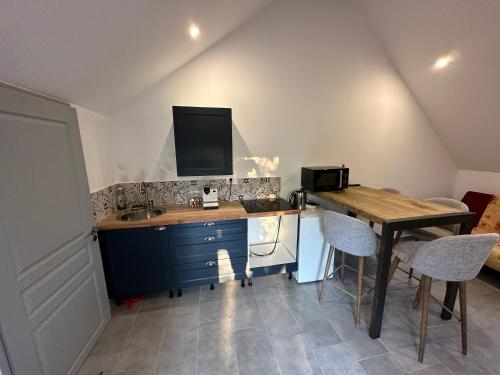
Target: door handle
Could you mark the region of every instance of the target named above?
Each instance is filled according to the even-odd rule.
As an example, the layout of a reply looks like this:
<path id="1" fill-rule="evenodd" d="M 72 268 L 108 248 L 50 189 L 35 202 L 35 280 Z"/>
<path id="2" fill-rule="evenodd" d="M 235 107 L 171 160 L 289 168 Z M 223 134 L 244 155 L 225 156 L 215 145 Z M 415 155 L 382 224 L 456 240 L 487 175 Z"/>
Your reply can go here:
<path id="1" fill-rule="evenodd" d="M 217 265 L 217 262 L 215 261 L 209 261 L 205 263 L 206 267 L 213 267 Z"/>
<path id="2" fill-rule="evenodd" d="M 206 222 L 202 225 L 205 226 L 211 226 L 215 225 L 214 222 L 213 222 L 209 221 L 211 222 Z"/>
<path id="3" fill-rule="evenodd" d="M 158 226 L 160 227 L 155 227 L 154 230 L 161 231 L 163 231 L 167 229 L 166 226 Z"/>
<path id="4" fill-rule="evenodd" d="M 91 237 L 94 242 L 97 241 L 98 237 L 97 233 L 98 233 L 97 229 L 94 227 L 93 227 L 88 235 Z"/>
<path id="5" fill-rule="evenodd" d="M 207 236 L 203 238 L 205 241 L 212 241 L 216 239 L 216 237 L 214 236 Z"/>

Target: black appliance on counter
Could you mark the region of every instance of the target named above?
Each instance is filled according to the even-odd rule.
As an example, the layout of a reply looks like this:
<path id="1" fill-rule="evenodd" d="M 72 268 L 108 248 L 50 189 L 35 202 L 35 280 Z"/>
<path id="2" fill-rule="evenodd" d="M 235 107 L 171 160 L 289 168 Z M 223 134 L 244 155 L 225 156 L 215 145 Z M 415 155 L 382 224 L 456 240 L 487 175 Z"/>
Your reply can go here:
<path id="1" fill-rule="evenodd" d="M 245 200 L 241 201 L 242 204 L 247 213 L 251 214 L 252 213 L 261 213 L 277 211 L 285 211 L 293 209 L 289 203 L 289 202 L 280 197 L 275 199 L 263 199 Z"/>
<path id="2" fill-rule="evenodd" d="M 312 192 L 337 191 L 348 187 L 349 182 L 349 168 L 341 167 L 337 166 L 325 167 L 318 166 L 320 167 L 302 167 L 301 172 L 301 183 L 302 189 Z"/>

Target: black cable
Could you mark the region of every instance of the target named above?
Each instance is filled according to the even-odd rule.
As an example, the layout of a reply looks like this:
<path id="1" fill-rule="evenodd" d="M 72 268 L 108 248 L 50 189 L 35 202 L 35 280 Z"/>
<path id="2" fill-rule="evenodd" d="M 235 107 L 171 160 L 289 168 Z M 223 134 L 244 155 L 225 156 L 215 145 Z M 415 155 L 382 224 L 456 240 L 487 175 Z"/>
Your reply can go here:
<path id="1" fill-rule="evenodd" d="M 249 249 L 250 254 L 261 257 L 266 256 L 272 255 L 275 252 L 277 244 L 279 239 L 279 235 L 280 231 L 281 223 L 282 216 L 279 216 L 279 219 L 277 232 L 276 237 L 273 248 L 269 253 L 265 254 L 261 254 L 255 253 L 250 250 Z"/>

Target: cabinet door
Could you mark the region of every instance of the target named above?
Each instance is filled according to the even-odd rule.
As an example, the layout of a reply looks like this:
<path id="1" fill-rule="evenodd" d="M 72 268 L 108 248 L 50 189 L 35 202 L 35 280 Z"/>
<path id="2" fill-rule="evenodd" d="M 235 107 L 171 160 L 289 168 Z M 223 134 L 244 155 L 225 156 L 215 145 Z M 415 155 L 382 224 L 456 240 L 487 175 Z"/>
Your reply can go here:
<path id="1" fill-rule="evenodd" d="M 162 251 L 161 231 L 156 230 L 156 228 L 141 228 L 137 229 L 132 229 L 111 231 L 106 233 L 107 263 L 107 280 L 111 285 L 113 297 L 118 298 L 122 298 L 144 293 L 158 291 L 168 287 L 168 279 L 164 267 L 164 254 L 167 255 L 167 252 Z"/>

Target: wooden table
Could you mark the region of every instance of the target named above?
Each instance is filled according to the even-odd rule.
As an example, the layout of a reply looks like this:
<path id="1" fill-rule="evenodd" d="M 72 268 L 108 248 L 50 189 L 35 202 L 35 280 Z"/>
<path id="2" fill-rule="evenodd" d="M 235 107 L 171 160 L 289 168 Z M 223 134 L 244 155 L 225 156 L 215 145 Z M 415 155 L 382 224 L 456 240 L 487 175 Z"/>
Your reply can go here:
<path id="1" fill-rule="evenodd" d="M 460 224 L 460 234 L 467 234 L 471 233 L 474 220 L 474 213 L 468 212 L 462 212 L 456 209 L 418 199 L 361 186 L 354 186 L 338 192 L 330 192 L 312 193 L 318 202 L 328 207 L 328 203 L 340 206 L 347 210 L 350 216 L 361 216 L 382 225 L 380 249 L 377 259 L 377 266 L 373 305 L 369 333 L 370 337 L 375 338 L 380 337 L 388 277 L 393 245 L 394 233 L 398 231 L 425 227 L 440 226 L 450 224 Z M 447 282 L 447 286 L 444 304 L 448 309 L 453 310 L 459 284 L 452 282 Z M 446 320 L 452 317 L 444 308 L 440 316 Z"/>

